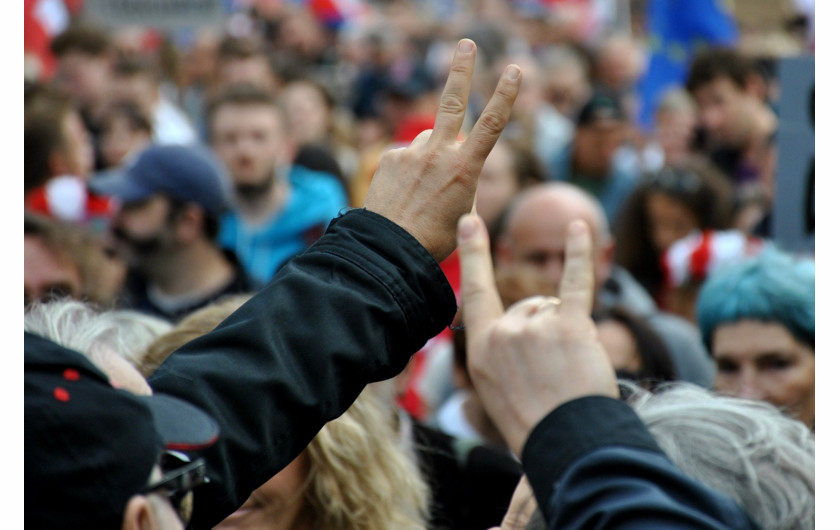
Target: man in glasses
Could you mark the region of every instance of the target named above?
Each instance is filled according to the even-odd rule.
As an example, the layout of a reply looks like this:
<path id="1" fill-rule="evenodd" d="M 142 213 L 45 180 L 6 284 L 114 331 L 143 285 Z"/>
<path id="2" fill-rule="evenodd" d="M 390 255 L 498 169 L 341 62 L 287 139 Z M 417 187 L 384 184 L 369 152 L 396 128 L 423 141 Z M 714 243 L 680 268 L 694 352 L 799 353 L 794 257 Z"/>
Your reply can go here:
<path id="1" fill-rule="evenodd" d="M 106 375 L 81 355 L 35 335 L 26 334 L 24 339 L 25 359 L 25 500 L 26 524 L 36 528 L 140 528 L 152 520 L 158 529 L 181 528 L 188 524 L 192 511 L 192 489 L 205 483 L 205 463 L 201 460 L 191 461 L 181 451 L 199 450 L 214 443 L 218 436 L 218 424 L 197 408 L 181 400 L 166 395 L 140 396 L 112 387 Z"/>

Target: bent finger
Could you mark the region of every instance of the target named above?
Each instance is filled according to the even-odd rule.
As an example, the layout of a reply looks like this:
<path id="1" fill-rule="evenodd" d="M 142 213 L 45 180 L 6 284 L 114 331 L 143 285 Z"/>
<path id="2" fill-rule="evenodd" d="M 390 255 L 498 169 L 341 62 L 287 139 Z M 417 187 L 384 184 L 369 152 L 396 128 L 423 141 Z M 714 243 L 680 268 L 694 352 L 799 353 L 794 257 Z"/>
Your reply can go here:
<path id="1" fill-rule="evenodd" d="M 565 265 L 559 291 L 559 296 L 562 301 L 561 310 L 572 310 L 582 312 L 587 315 L 591 314 L 594 298 L 594 267 L 592 247 L 592 237 L 588 225 L 581 220 L 575 220 L 568 226 L 565 250 Z"/>
<path id="2" fill-rule="evenodd" d="M 502 304 L 495 283 L 489 248 L 489 237 L 485 226 L 477 215 L 468 214 L 461 217 L 458 224 L 458 237 L 461 274 L 462 314 L 468 341 L 487 328 L 503 315 Z"/>
<path id="3" fill-rule="evenodd" d="M 483 162 L 495 144 L 509 120 L 515 100 L 518 94 L 521 82 L 521 68 L 517 65 L 508 65 L 500 79 L 492 96 L 462 147 L 471 159 Z"/>
<path id="4" fill-rule="evenodd" d="M 448 144 L 456 140 L 462 126 L 468 103 L 476 55 L 476 45 L 471 39 L 462 39 L 458 44 L 441 97 L 430 142 L 434 144 Z"/>

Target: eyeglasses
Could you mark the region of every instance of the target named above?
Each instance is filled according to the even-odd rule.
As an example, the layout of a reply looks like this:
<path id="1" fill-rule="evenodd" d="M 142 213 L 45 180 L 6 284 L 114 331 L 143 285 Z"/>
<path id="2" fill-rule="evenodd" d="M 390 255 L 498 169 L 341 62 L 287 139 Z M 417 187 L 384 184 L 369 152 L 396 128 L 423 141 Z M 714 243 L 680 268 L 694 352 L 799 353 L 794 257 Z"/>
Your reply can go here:
<path id="1" fill-rule="evenodd" d="M 698 192 L 702 186 L 702 182 L 699 176 L 692 171 L 681 169 L 668 167 L 664 167 L 657 172 L 647 176 L 644 183 L 650 187 L 674 193 L 687 194 L 693 194 Z"/>
<path id="2" fill-rule="evenodd" d="M 210 481 L 206 476 L 206 468 L 205 461 L 201 458 L 191 461 L 185 454 L 174 451 L 165 451 L 162 455 L 159 463 L 164 472 L 164 476 L 159 480 L 149 485 L 140 493 L 144 494 L 156 492 L 164 492 L 184 526 L 188 527 L 193 511 L 193 489 Z"/>

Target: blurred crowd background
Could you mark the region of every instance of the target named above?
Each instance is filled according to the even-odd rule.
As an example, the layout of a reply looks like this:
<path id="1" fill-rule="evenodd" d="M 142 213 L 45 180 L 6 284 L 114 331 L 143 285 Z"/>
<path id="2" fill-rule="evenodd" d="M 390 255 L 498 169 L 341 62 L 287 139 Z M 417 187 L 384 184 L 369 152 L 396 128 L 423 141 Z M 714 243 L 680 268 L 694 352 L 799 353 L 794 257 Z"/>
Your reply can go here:
<path id="1" fill-rule="evenodd" d="M 762 399 L 789 409 L 813 430 L 814 352 L 814 0 L 25 0 L 25 305 L 67 298 L 82 300 L 100 310 L 129 309 L 159 318 L 154 337 L 224 297 L 251 293 L 268 282 L 276 270 L 318 238 L 343 208 L 361 207 L 383 151 L 406 145 L 433 124 L 453 52 L 462 37 L 474 40 L 479 50 L 463 134 L 468 135 L 508 63 L 520 64 L 524 80 L 510 120 L 479 177 L 476 208 L 491 231 L 500 293 L 508 305 L 529 295 L 555 293 L 562 269 L 562 231 L 576 212 L 596 231 L 599 335 L 620 375 L 640 381 L 686 380 L 731 394 Z M 484 412 L 466 374 L 463 335 L 456 322 L 418 353 L 392 390 L 404 415 L 456 438 L 504 444 Z M 795 346 L 808 345 L 808 324 L 786 320 L 810 297 L 810 349 L 781 360 L 716 351 L 714 331 L 719 322 L 753 318 L 778 324 Z M 783 284 L 777 275 L 795 280 L 778 312 L 721 314 L 724 301 L 742 285 L 720 283 L 704 297 L 707 280 L 732 265 L 748 262 L 770 248 L 782 255 L 764 259 L 751 281 Z M 750 362 L 760 371 L 798 371 L 786 378 L 744 383 Z M 457 294 L 460 281 L 457 251 L 440 265 Z M 130 362 L 148 371 L 147 343 L 137 344 Z M 507 499 L 518 476 L 514 470 L 501 490 L 476 496 Z M 740 346 L 768 331 L 748 329 L 732 339 Z M 803 261 L 812 267 L 797 284 Z M 752 300 L 759 291 L 746 289 L 741 296 Z"/>

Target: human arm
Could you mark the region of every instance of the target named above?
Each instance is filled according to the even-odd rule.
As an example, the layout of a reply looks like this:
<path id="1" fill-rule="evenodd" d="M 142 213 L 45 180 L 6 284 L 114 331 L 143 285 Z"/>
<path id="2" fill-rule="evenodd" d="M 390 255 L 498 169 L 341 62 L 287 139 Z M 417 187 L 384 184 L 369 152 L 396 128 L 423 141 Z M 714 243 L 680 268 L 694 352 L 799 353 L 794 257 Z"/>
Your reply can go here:
<path id="1" fill-rule="evenodd" d="M 521 456 L 525 473 L 533 488 L 541 510 L 551 528 L 756 528 L 735 502 L 682 474 L 665 456 L 638 417 L 628 406 L 619 400 L 615 377 L 590 317 L 594 283 L 590 234 L 582 222 L 571 223 L 567 237 L 566 264 L 559 297 L 534 297 L 516 304 L 504 314 L 494 285 L 486 230 L 476 215 L 463 218 L 459 226 L 462 275 L 462 309 L 467 333 L 468 365 L 475 386 L 487 410 L 512 449 Z"/>
<path id="2" fill-rule="evenodd" d="M 410 356 L 454 318 L 455 298 L 437 263 L 454 250 L 457 217 L 470 210 L 480 167 L 507 120 L 519 85 L 518 67 L 516 79 L 504 78 L 467 140 L 456 140 L 465 112 L 476 49 L 468 40 L 466 50 L 456 53 L 434 131 L 421 134 L 410 147 L 385 153 L 363 209 L 354 210 L 333 221 L 321 239 L 281 269 L 269 284 L 214 330 L 177 350 L 149 380 L 155 390 L 179 396 L 201 407 L 221 424 L 220 440 L 201 454 L 207 461 L 211 484 L 196 490 L 195 527 L 204 528 L 214 525 L 241 505 L 249 494 L 298 455 L 323 425 L 347 409 L 367 383 L 394 376 L 404 368 Z"/>

